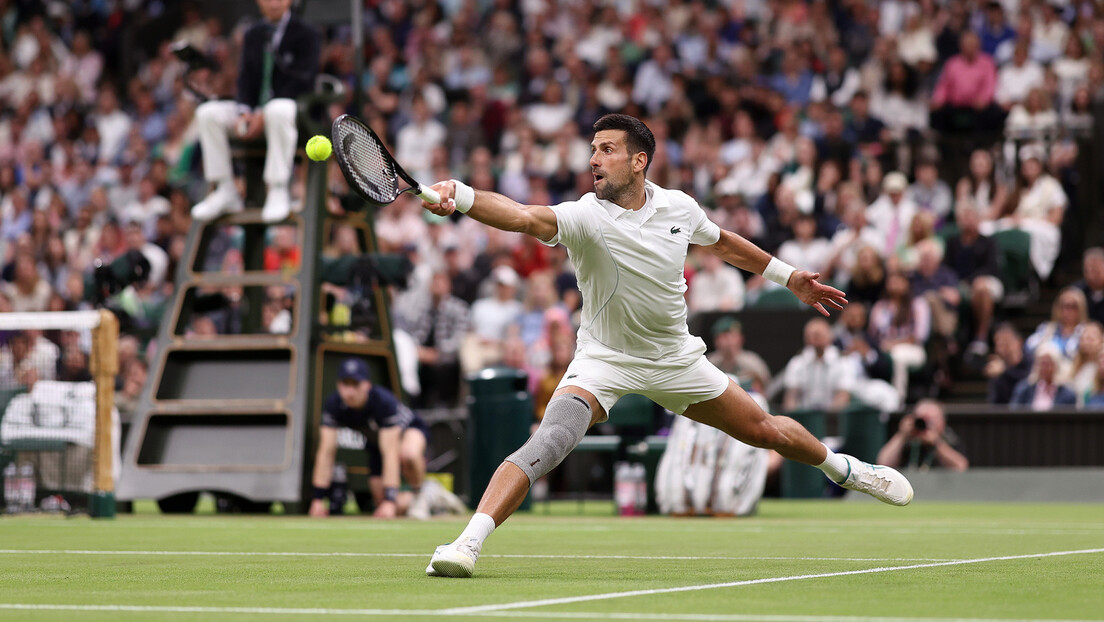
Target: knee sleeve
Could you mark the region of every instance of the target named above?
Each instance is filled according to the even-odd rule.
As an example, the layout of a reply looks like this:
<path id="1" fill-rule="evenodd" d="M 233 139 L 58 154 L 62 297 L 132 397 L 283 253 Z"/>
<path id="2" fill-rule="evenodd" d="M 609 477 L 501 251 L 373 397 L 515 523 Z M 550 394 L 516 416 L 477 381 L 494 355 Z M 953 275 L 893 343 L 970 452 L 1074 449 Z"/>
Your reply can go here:
<path id="1" fill-rule="evenodd" d="M 531 484 L 557 466 L 579 443 L 589 427 L 592 416 L 590 406 L 583 398 L 573 394 L 563 394 L 552 399 L 547 406 L 543 420 L 537 430 L 523 446 L 505 459 L 523 470 L 529 478 Z"/>

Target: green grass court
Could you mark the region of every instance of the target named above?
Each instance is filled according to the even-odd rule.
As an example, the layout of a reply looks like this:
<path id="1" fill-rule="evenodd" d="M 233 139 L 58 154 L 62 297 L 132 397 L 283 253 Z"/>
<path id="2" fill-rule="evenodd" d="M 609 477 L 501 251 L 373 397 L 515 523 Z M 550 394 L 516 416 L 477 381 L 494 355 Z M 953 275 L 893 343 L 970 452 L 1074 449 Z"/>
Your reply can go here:
<path id="1" fill-rule="evenodd" d="M 428 579 L 423 572 L 434 547 L 455 537 L 467 519 L 383 522 L 357 515 L 325 520 L 282 516 L 161 516 L 141 505 L 138 513 L 107 521 L 43 516 L 0 519 L 0 620 L 259 620 L 308 619 L 422 620 L 465 619 L 800 621 L 941 620 L 951 618 L 982 620 L 1104 620 L 1104 507 L 1098 505 L 922 504 L 897 509 L 873 503 L 766 501 L 753 519 L 615 518 L 606 504 L 590 505 L 586 515 L 562 514 L 577 509 L 572 502 L 517 515 L 489 539 L 472 580 Z"/>

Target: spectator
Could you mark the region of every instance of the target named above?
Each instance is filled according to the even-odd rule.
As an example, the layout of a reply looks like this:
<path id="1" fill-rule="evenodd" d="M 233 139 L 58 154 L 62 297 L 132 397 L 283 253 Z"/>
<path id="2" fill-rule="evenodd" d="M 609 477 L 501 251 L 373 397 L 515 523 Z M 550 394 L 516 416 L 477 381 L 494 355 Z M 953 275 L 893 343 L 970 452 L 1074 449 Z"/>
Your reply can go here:
<path id="1" fill-rule="evenodd" d="M 793 225 L 793 238 L 783 243 L 777 251 L 778 258 L 792 265 L 798 265 L 807 266 L 810 271 L 819 273 L 826 270 L 832 251 L 830 242 L 824 238 L 816 237 L 817 225 L 815 217 L 811 214 L 800 214 Z"/>
<path id="2" fill-rule="evenodd" d="M 1062 373 L 1061 368 L 1065 359 L 1058 347 L 1052 343 L 1047 343 L 1038 347 L 1035 352 L 1032 370 L 1028 377 L 1018 383 L 1013 391 L 1010 406 L 1014 408 L 1029 408 L 1037 412 L 1046 412 L 1057 406 L 1074 406 L 1077 402 L 1077 398 L 1073 391 L 1060 380 Z"/>
<path id="3" fill-rule="evenodd" d="M 1083 278 L 1072 285 L 1083 292 L 1086 299 L 1089 319 L 1104 324 L 1104 247 L 1091 247 L 1084 252 L 1082 263 L 1083 267 Z"/>
<path id="4" fill-rule="evenodd" d="M 891 172 L 885 176 L 882 185 L 883 194 L 867 208 L 866 219 L 879 233 L 883 242 L 879 251 L 887 257 L 892 257 L 905 242 L 908 228 L 917 210 L 914 202 L 905 194 L 908 186 L 907 178 L 901 172 Z"/>
<path id="5" fill-rule="evenodd" d="M 17 312 L 37 312 L 46 311 L 48 303 L 53 291 L 49 283 L 40 276 L 33 256 L 26 254 L 20 254 L 15 257 L 12 283 L 0 283 L 0 293 L 6 296 L 11 305 L 11 310 Z M 40 376 L 39 379 L 49 379 Z"/>
<path id="6" fill-rule="evenodd" d="M 670 46 L 662 42 L 652 50 L 650 58 L 642 63 L 636 72 L 631 95 L 632 101 L 641 106 L 650 114 L 656 113 L 671 96 L 673 91 L 672 76 L 677 70 L 677 62 L 674 58 Z"/>
<path id="7" fill-rule="evenodd" d="M 967 348 L 967 353 L 983 358 L 988 352 L 988 337 L 996 305 L 1004 296 L 1003 282 L 999 279 L 998 249 L 994 239 L 981 235 L 979 229 L 980 217 L 977 209 L 970 200 L 959 201 L 955 214 L 959 231 L 947 240 L 943 263 L 953 270 L 960 282 L 968 288 L 972 322 L 972 340 Z"/>
<path id="8" fill-rule="evenodd" d="M 687 295 L 688 308 L 691 313 L 715 311 L 737 311 L 743 308 L 745 289 L 743 280 L 739 270 L 729 265 L 712 253 L 701 251 L 694 253 L 701 268 L 695 272 L 689 284 Z"/>
<path id="9" fill-rule="evenodd" d="M 1008 404 L 1018 383 L 1027 377 L 1031 370 L 1031 359 L 1025 355 L 1022 336 L 1014 326 L 1008 323 L 1002 323 L 994 329 L 994 352 L 989 358 L 983 370 L 984 375 L 988 378 L 988 391 L 987 402 L 993 404 Z"/>
<path id="10" fill-rule="evenodd" d="M 1049 277 L 1060 250 L 1061 234 L 1060 228 L 1068 201 L 1067 197 L 1060 183 L 1046 172 L 1044 166 L 1044 149 L 1037 145 L 1029 145 L 1021 149 L 1021 184 L 1017 191 L 1018 198 L 1013 211 L 1010 215 L 995 222 L 987 222 L 981 231 L 987 234 L 1002 230 L 1017 229 L 1028 232 L 1030 236 L 1030 259 L 1033 267 L 1040 278 L 1045 280 Z"/>
<path id="11" fill-rule="evenodd" d="M 762 394 L 770 384 L 771 373 L 767 364 L 758 354 L 745 349 L 741 323 L 732 316 L 723 316 L 714 322 L 712 329 L 714 340 L 714 351 L 706 356 L 710 362 L 727 374 L 737 376 L 741 382 L 749 381 L 754 389 Z"/>
<path id="12" fill-rule="evenodd" d="M 447 133 L 446 127 L 433 117 L 423 97 L 415 95 L 411 105 L 411 120 L 397 132 L 395 146 L 395 157 L 399 164 L 413 176 L 422 179 L 430 177 L 432 173 L 430 157 L 434 149 L 445 144 Z"/>
<path id="13" fill-rule="evenodd" d="M 1000 219 L 1008 198 L 1006 188 L 997 181 L 992 155 L 984 149 L 977 149 L 970 155 L 969 171 L 968 175 L 959 179 L 956 188 L 956 200 L 967 198 L 971 199 L 979 211 L 982 221 L 990 221 Z"/>
<path id="14" fill-rule="evenodd" d="M 953 197 L 950 187 L 940 179 L 937 165 L 934 160 L 925 159 L 918 162 L 915 169 L 915 182 L 909 187 L 908 194 L 919 210 L 931 213 L 935 216 L 935 225 L 938 230 L 951 216 Z"/>
<path id="15" fill-rule="evenodd" d="M 832 343 L 832 331 L 827 321 L 817 318 L 807 322 L 804 331 L 805 348 L 790 360 L 785 369 L 783 384 L 785 391 L 782 410 L 809 409 L 836 411 L 846 406 L 851 400 L 850 390 L 852 381 L 849 366 L 842 364 L 840 352 Z"/>
<path id="16" fill-rule="evenodd" d="M 1004 12 L 1004 5 L 998 0 L 991 0 L 985 5 L 984 22 L 980 30 L 980 38 L 982 51 L 991 56 L 995 55 L 999 46 L 1006 41 L 1015 39 L 1016 33 L 1009 23 Z"/>
<path id="17" fill-rule="evenodd" d="M 1069 385 L 1077 397 L 1077 405 L 1084 405 L 1092 392 L 1092 386 L 1097 375 L 1097 364 L 1104 346 L 1104 328 L 1098 322 L 1088 322 L 1081 333 L 1076 352 L 1071 361 L 1068 371 Z"/>
<path id="18" fill-rule="evenodd" d="M 1033 138 L 1045 136 L 1054 131 L 1058 126 L 1059 118 L 1052 106 L 1048 96 L 1041 87 L 1035 87 L 1030 90 L 1023 102 L 1013 105 L 1006 121 L 1006 133 L 1015 138 Z"/>
<path id="19" fill-rule="evenodd" d="M 937 466 L 954 471 L 966 471 L 969 465 L 969 461 L 958 446 L 960 445 L 958 437 L 946 424 L 946 419 L 942 405 L 934 400 L 925 399 L 918 402 L 913 412 L 902 417 L 897 431 L 878 452 L 877 463 L 900 468 L 908 466 L 921 469 Z"/>
<path id="20" fill-rule="evenodd" d="M 1068 361 L 1075 355 L 1082 331 L 1088 320 L 1086 300 L 1082 291 L 1074 287 L 1067 287 L 1061 291 L 1052 305 L 1050 321 L 1043 321 L 1026 341 L 1026 352 L 1031 353 L 1046 343 L 1052 344 L 1058 349 L 1059 355 Z"/>
<path id="21" fill-rule="evenodd" d="M 828 51 L 825 70 L 814 77 L 810 91 L 810 100 L 818 102 L 828 99 L 834 106 L 841 108 L 849 103 L 854 95 L 860 89 L 860 77 L 858 71 L 848 63 L 847 53 L 842 47 L 834 46 Z"/>
<path id="22" fill-rule="evenodd" d="M 959 280 L 955 272 L 943 263 L 943 251 L 933 239 L 925 239 L 917 244 L 918 263 L 916 269 L 910 274 L 910 285 L 913 295 L 925 299 L 931 307 L 932 328 L 948 343 L 954 343 L 955 333 L 958 327 L 958 310 L 962 298 L 958 287 Z"/>
<path id="23" fill-rule="evenodd" d="M 920 96 L 919 81 L 915 71 L 901 60 L 893 59 L 888 64 L 883 82 L 872 92 L 871 103 L 871 114 L 884 122 L 892 138 L 902 140 L 917 132 L 928 129 L 929 112 L 927 102 Z"/>
<path id="24" fill-rule="evenodd" d="M 1096 374 L 1092 386 L 1091 394 L 1086 401 L 1086 407 L 1090 409 L 1099 410 L 1104 408 L 1104 351 L 1102 351 L 1097 361 Z"/>
<path id="25" fill-rule="evenodd" d="M 864 203 L 857 198 L 845 202 L 837 208 L 841 216 L 842 224 L 830 238 L 831 252 L 824 268 L 824 275 L 839 283 L 848 283 L 856 264 L 859 250 L 865 247 L 876 248 L 881 245 L 881 239 L 877 231 L 867 223 Z"/>
<path id="26" fill-rule="evenodd" d="M 1006 110 L 1011 110 L 1013 106 L 1025 100 L 1030 92 L 1035 89 L 1044 86 L 1045 75 L 1042 66 L 1028 57 L 1029 44 L 1026 40 L 1016 44 L 1011 62 L 1004 64 L 999 71 L 995 96 L 997 103 Z"/>
<path id="27" fill-rule="evenodd" d="M 850 279 L 845 289 L 850 300 L 872 304 L 879 300 L 885 287 L 886 279 L 886 272 L 885 265 L 876 247 L 872 246 L 861 246 L 858 251 Z"/>
<path id="28" fill-rule="evenodd" d="M 523 305 L 515 298 L 520 278 L 510 266 L 501 265 L 493 270 L 491 276 L 494 286 L 494 295 L 477 299 L 471 309 L 471 332 L 464 341 L 461 361 L 464 372 L 474 372 L 496 363 L 502 359 L 502 347 L 509 329 L 523 312 Z"/>
<path id="29" fill-rule="evenodd" d="M 991 56 L 982 52 L 978 35 L 968 30 L 961 35 L 959 46 L 960 51 L 945 64 L 935 87 L 931 100 L 931 127 L 941 131 L 952 131 L 973 132 L 979 130 L 993 130 L 999 127 L 1003 116 L 994 105 L 994 95 L 996 83 L 996 68 Z"/>
<path id="30" fill-rule="evenodd" d="M 436 272 L 432 278 L 429 292 L 410 292 L 396 301 L 400 324 L 417 341 L 419 378 L 422 389 L 418 405 L 427 407 L 455 405 L 460 385 L 460 373 L 459 354 L 461 345 L 469 325 L 469 312 L 467 304 L 451 295 L 451 281 L 445 272 Z"/>
<path id="31" fill-rule="evenodd" d="M 245 32 L 239 68 L 236 101 L 208 101 L 197 107 L 196 120 L 203 157 L 204 178 L 217 188 L 191 210 L 193 218 L 207 222 L 226 212 L 241 210 L 241 198 L 234 183 L 230 158 L 229 132 L 234 131 L 240 138 L 253 139 L 264 133 L 267 142 L 264 179 L 268 189 L 262 214 L 264 222 L 277 222 L 286 218 L 290 212 L 291 200 L 288 188 L 298 136 L 295 98 L 312 91 L 319 66 L 320 38 L 317 32 L 291 10 L 291 0 L 272 0 L 258 3 L 263 18 Z"/>
<path id="32" fill-rule="evenodd" d="M 887 276 L 884 295 L 871 309 L 869 322 L 871 335 L 877 348 L 888 353 L 893 361 L 893 385 L 902 401 L 907 398 L 909 373 L 923 367 L 927 361 L 926 347 L 931 331 L 931 308 L 923 298 L 913 296 L 907 276 L 901 272 L 892 272 Z"/>
<path id="33" fill-rule="evenodd" d="M 875 347 L 868 332 L 868 306 L 861 302 L 851 302 L 845 307 L 833 328 L 834 344 L 844 355 L 853 357 L 861 368 L 861 375 L 867 378 L 888 381 L 892 379 L 892 361 L 887 354 Z"/>

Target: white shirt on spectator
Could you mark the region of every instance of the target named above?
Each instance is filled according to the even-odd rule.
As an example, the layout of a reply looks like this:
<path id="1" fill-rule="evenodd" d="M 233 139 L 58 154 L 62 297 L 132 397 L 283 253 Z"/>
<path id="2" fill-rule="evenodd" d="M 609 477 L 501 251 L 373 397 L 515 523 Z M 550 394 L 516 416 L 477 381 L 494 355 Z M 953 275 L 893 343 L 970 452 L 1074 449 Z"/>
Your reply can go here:
<path id="1" fill-rule="evenodd" d="M 688 307 L 691 312 L 726 311 L 736 311 L 742 309 L 745 303 L 745 286 L 739 270 L 727 264 L 723 264 L 713 271 L 707 271 L 703 270 L 696 273 L 690 284 L 688 294 Z"/>
<path id="2" fill-rule="evenodd" d="M 116 110 L 107 115 L 96 115 L 96 127 L 100 137 L 100 151 L 99 156 L 101 162 L 113 162 L 116 158 L 127 139 L 131 126 L 131 118 L 120 110 Z"/>
<path id="3" fill-rule="evenodd" d="M 835 346 L 828 346 L 819 359 L 816 355 L 815 349 L 811 346 L 806 346 L 801 352 L 789 361 L 783 373 L 783 385 L 785 389 L 799 391 L 798 407 L 822 409 L 832 404 L 836 393 L 841 390 L 850 392 L 854 382 L 852 365 L 845 362 Z"/>
<path id="4" fill-rule="evenodd" d="M 1042 86 L 1044 81 L 1044 73 L 1042 67 L 1036 61 L 1028 60 L 1021 66 L 1017 66 L 1013 63 L 1002 65 L 998 72 L 995 99 L 1000 105 L 1008 105 L 1024 101 L 1031 89 Z"/>
<path id="5" fill-rule="evenodd" d="M 501 341 L 507 337 L 507 330 L 514 323 L 524 310 L 522 303 L 514 299 L 503 301 L 493 297 L 477 299 L 471 307 L 471 326 L 475 334 L 484 339 Z"/>
<path id="6" fill-rule="evenodd" d="M 890 256 L 895 254 L 897 248 L 906 239 L 911 221 L 917 210 L 915 204 L 905 195 L 896 206 L 887 195 L 883 194 L 866 209 L 866 221 L 878 231 L 882 242 L 879 248 L 879 253 L 883 256 Z"/>
<path id="7" fill-rule="evenodd" d="M 420 123 L 413 121 L 402 127 L 396 135 L 396 159 L 404 169 L 417 179 L 426 179 L 430 177 L 431 159 L 433 150 L 444 143 L 446 136 L 446 128 L 435 119 L 430 118 Z"/>
<path id="8" fill-rule="evenodd" d="M 777 257 L 781 260 L 793 266 L 800 266 L 802 270 L 813 272 L 822 272 L 826 265 L 832 253 L 831 243 L 823 238 L 814 238 L 805 242 L 794 239 L 786 241 L 778 248 Z"/>

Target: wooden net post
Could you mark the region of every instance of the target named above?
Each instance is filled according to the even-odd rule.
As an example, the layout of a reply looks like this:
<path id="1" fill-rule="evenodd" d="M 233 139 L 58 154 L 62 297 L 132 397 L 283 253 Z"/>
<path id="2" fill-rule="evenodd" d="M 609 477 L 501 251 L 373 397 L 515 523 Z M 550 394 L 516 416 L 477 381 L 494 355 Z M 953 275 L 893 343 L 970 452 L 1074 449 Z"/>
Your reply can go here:
<path id="1" fill-rule="evenodd" d="M 117 351 L 118 337 L 118 323 L 114 314 L 106 310 L 100 310 L 100 323 L 92 332 L 92 349 L 90 368 L 96 388 L 96 412 L 95 443 L 93 456 L 94 482 L 92 497 L 90 501 L 90 515 L 95 518 L 113 518 L 115 514 L 115 498 L 113 453 L 114 445 L 114 424 L 113 420 L 115 379 L 119 371 Z"/>

